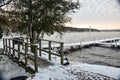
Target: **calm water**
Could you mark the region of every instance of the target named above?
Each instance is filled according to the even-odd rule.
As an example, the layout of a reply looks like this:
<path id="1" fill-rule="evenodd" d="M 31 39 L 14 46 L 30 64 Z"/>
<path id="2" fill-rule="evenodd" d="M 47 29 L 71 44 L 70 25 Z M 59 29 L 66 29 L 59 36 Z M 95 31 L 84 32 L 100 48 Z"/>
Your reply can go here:
<path id="1" fill-rule="evenodd" d="M 107 48 L 101 47 L 90 47 L 92 48 L 81 49 L 83 50 L 78 50 L 74 52 L 70 52 L 72 53 L 66 55 L 67 58 L 68 56 L 69 61 L 74 63 L 75 62 L 79 62 L 93 64 L 105 65 L 109 66 L 120 67 L 120 49 Z M 74 43 L 87 41 L 94 40 L 105 39 L 107 38 L 120 37 L 120 32 L 91 32 L 89 35 L 89 32 L 71 32 L 63 34 L 62 38 L 59 38 L 61 37 L 57 34 L 55 34 L 51 36 L 45 36 L 44 38 L 46 39 L 58 41 L 61 41 L 65 43 Z"/>
<path id="2" fill-rule="evenodd" d="M 115 49 L 110 48 L 96 47 L 90 47 L 92 48 L 81 49 L 83 50 L 78 50 L 69 54 L 66 55 L 70 61 L 75 62 L 73 61 L 78 62 L 93 64 L 105 65 L 110 66 L 119 67 L 120 69 L 120 49 L 117 49 L 113 48 Z"/>
<path id="3" fill-rule="evenodd" d="M 82 42 L 86 41 L 95 40 L 103 39 L 116 37 L 120 37 L 120 32 L 91 32 L 89 35 L 89 32 L 66 32 L 68 33 L 64 33 L 60 39 L 60 35 L 58 34 L 57 33 L 51 36 L 46 36 L 45 34 L 44 39 L 46 39 L 58 41 L 60 41 L 66 43 L 75 43 Z"/>

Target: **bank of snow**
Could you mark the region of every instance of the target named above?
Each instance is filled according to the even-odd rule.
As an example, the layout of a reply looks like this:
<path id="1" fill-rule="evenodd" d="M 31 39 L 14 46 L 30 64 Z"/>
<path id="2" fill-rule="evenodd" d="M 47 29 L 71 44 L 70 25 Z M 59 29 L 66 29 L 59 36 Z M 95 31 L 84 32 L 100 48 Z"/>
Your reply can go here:
<path id="1" fill-rule="evenodd" d="M 34 77 L 30 77 L 26 80 L 90 80 L 88 79 L 93 80 L 106 80 L 104 79 L 111 80 L 118 79 L 120 76 L 120 69 L 118 68 L 111 67 L 105 66 L 94 65 L 79 63 L 75 64 L 72 64 L 68 66 L 64 66 L 58 65 L 51 66 L 47 68 L 39 69 L 39 73 L 37 73 Z"/>
<path id="2" fill-rule="evenodd" d="M 11 80 L 9 79 L 14 78 L 20 76 L 30 76 L 30 74 L 26 73 L 24 69 L 20 67 L 6 56 L 2 55 L 0 55 L 0 71 L 2 74 L 5 80 Z M 1 77 L 1 76 L 0 75 L 0 77 Z"/>

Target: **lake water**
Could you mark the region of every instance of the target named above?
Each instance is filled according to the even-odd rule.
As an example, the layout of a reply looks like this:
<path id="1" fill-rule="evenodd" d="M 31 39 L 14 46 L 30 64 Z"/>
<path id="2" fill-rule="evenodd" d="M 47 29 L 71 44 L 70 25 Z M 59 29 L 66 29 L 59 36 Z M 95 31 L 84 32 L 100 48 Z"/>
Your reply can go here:
<path id="1" fill-rule="evenodd" d="M 103 39 L 116 37 L 120 37 L 120 32 L 90 32 L 92 33 L 86 32 L 65 32 L 67 33 L 63 33 L 62 37 L 60 39 L 60 35 L 56 33 L 54 35 L 50 36 L 45 35 L 44 38 L 45 39 L 59 41 L 66 43 L 75 43 L 82 42 L 86 41 L 95 40 Z"/>
<path id="2" fill-rule="evenodd" d="M 79 50 L 72 52 L 71 53 L 66 55 L 66 56 L 69 60 L 71 62 L 74 64 L 74 62 L 79 62 L 92 64 L 96 64 L 110 66 L 119 67 L 120 69 L 120 49 L 111 48 L 99 47 L 90 47 L 92 48 L 88 48 L 80 50 Z M 104 39 L 109 38 L 120 37 L 120 32 L 90 32 L 92 33 L 86 32 L 66 32 L 68 33 L 64 33 L 61 39 L 60 36 L 57 34 L 51 35 L 53 36 L 45 36 L 44 39 L 54 40 L 56 41 L 60 41 L 66 43 L 75 43 L 88 41 L 95 40 Z"/>

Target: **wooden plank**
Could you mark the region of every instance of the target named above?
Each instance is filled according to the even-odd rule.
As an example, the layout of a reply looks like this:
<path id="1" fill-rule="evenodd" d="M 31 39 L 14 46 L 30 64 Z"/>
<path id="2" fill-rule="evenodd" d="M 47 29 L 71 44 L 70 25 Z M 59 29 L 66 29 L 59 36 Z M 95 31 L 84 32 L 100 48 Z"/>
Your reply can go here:
<path id="1" fill-rule="evenodd" d="M 28 57 L 27 58 L 33 61 L 35 61 L 35 59 L 34 59 L 28 55 Z"/>
<path id="2" fill-rule="evenodd" d="M 49 60 L 51 60 L 51 41 L 49 41 Z"/>
<path id="3" fill-rule="evenodd" d="M 10 49 L 11 46 L 10 39 L 8 39 L 9 41 L 9 57 L 11 54 L 11 47 Z"/>
<path id="4" fill-rule="evenodd" d="M 13 58 L 15 55 L 15 49 L 14 51 L 15 45 L 14 44 L 14 40 L 12 38 L 12 42 L 13 52 Z"/>
<path id="5" fill-rule="evenodd" d="M 17 49 L 13 49 L 14 52 L 18 52 L 18 50 Z M 15 54 L 14 53 L 14 55 L 15 55 Z"/>
<path id="6" fill-rule="evenodd" d="M 49 51 L 42 49 L 39 50 L 49 53 Z"/>
<path id="7" fill-rule="evenodd" d="M 63 49 L 63 43 L 61 43 L 60 51 L 61 57 L 61 64 L 64 64 L 64 60 Z"/>
<path id="8" fill-rule="evenodd" d="M 5 39 L 3 39 L 3 51 L 5 51 Z"/>
<path id="9" fill-rule="evenodd" d="M 51 54 L 59 57 L 62 55 L 52 52 L 51 53 Z M 42 49 L 40 49 L 42 51 L 47 53 L 48 55 L 49 53 L 49 51 Z M 39 48 L 37 48 L 38 49 L 39 51 Z"/>
<path id="10" fill-rule="evenodd" d="M 7 39 L 5 39 L 6 51 L 6 55 L 8 51 L 7 48 Z"/>
<path id="11" fill-rule="evenodd" d="M 41 40 L 39 40 L 39 56 L 41 56 Z"/>
<path id="12" fill-rule="evenodd" d="M 18 43 L 18 59 L 20 59 L 20 43 Z"/>
<path id="13" fill-rule="evenodd" d="M 37 41 L 42 40 L 40 41 L 45 41 L 49 42 L 50 41 L 56 43 L 64 43 L 62 42 L 55 41 L 43 39 L 40 39 Z"/>
<path id="14" fill-rule="evenodd" d="M 34 65 L 35 69 L 35 72 L 38 72 L 38 65 L 37 56 L 38 58 L 37 53 L 37 46 L 34 46 L 34 53 L 35 65 L 34 63 L 35 67 Z"/>
<path id="15" fill-rule="evenodd" d="M 21 52 L 18 51 L 21 56 L 21 53 L 24 57 L 25 55 L 25 53 Z"/>
<path id="16" fill-rule="evenodd" d="M 25 66 L 26 64 L 25 68 L 26 66 L 26 72 L 27 70 L 28 61 L 27 58 L 27 51 L 28 45 L 29 44 L 25 43 Z"/>

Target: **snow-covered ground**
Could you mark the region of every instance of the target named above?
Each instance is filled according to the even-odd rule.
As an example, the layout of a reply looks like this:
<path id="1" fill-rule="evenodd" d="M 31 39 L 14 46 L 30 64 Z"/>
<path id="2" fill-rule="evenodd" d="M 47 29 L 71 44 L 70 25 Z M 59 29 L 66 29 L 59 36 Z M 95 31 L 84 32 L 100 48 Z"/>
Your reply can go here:
<path id="1" fill-rule="evenodd" d="M 77 62 L 70 62 L 71 64 L 67 66 L 63 66 L 59 64 L 50 65 L 50 66 L 43 68 L 44 67 L 39 67 L 39 72 L 37 73 L 33 76 L 28 78 L 27 80 L 114 80 L 118 79 L 119 80 L 118 78 L 120 77 L 120 68 L 111 67 L 107 66 L 94 65 L 81 63 L 76 61 Z M 11 78 L 20 76 L 24 75 L 29 76 L 31 76 L 27 73 L 21 68 L 16 64 L 14 63 L 10 60 L 6 58 L 3 59 L 6 59 L 4 63 L 4 61 L 1 62 L 0 60 L 0 70 L 2 70 L 4 72 L 5 76 L 8 80 Z M 0 40 L 0 48 L 2 48 L 3 47 L 2 42 L 2 40 Z M 52 58 L 56 60 L 54 61 L 59 63 L 59 59 L 55 59 L 58 57 L 54 58 Z"/>
<path id="2" fill-rule="evenodd" d="M 118 78 L 120 75 L 120 69 L 118 68 L 116 68 L 105 66 L 92 65 L 79 63 L 74 63 L 76 64 L 72 64 L 68 66 L 64 66 L 58 65 L 51 66 L 47 68 L 41 69 L 39 69 L 39 73 L 38 73 L 33 77 L 32 78 L 30 77 L 26 80 L 111 80 L 118 79 Z"/>
<path id="3" fill-rule="evenodd" d="M 17 65 L 17 64 L 10 60 L 7 56 L 1 55 L 0 56 L 0 70 L 2 73 L 5 80 L 11 80 L 9 79 L 14 78 L 20 76 L 30 76 L 30 74 L 25 72 L 25 70 Z M 0 77 L 1 77 L 1 76 L 0 75 Z"/>
<path id="4" fill-rule="evenodd" d="M 89 79 L 94 80 L 106 80 L 104 79 L 111 80 L 118 79 L 120 75 L 120 69 L 118 68 L 110 67 L 106 66 L 102 66 L 94 65 L 86 64 L 75 62 L 77 63 L 73 62 L 71 64 L 67 66 L 57 65 L 52 65 L 46 68 L 39 68 L 39 72 L 35 74 L 35 76 L 30 77 L 26 80 L 91 80 Z M 1 65 L 0 63 L 0 70 L 3 71 L 4 77 L 8 80 L 11 78 L 21 76 L 31 76 L 27 73 L 21 68 L 16 64 L 11 61 L 11 60 L 4 56 L 4 60 L 0 61 Z"/>

